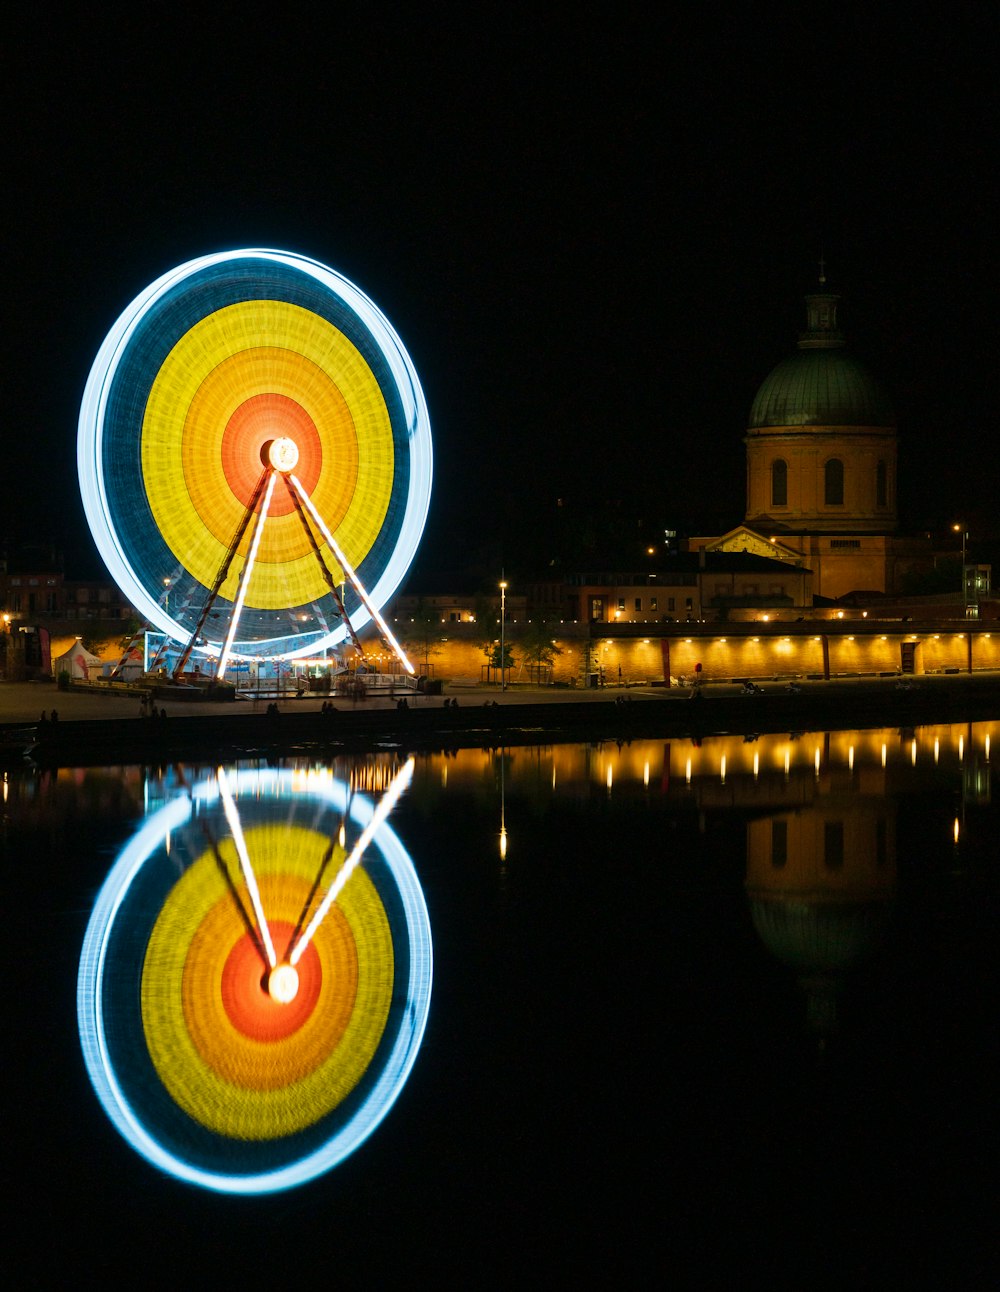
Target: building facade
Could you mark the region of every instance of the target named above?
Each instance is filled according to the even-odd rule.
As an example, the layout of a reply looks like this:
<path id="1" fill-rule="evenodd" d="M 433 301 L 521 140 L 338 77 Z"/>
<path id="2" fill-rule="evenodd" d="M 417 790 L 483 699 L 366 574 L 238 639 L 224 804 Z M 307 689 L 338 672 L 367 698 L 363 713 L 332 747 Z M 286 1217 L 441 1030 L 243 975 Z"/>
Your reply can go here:
<path id="1" fill-rule="evenodd" d="M 780 362 L 763 381 L 752 404 L 745 440 L 747 467 L 746 530 L 781 548 L 812 570 L 814 594 L 832 600 L 857 592 L 896 593 L 907 575 L 929 568 L 933 560 L 928 539 L 897 537 L 897 434 L 894 410 L 885 388 L 848 350 L 837 320 L 839 297 L 823 291 L 806 296 L 807 327 L 800 335 L 796 353 Z M 722 550 L 733 545 L 731 536 L 724 536 Z"/>

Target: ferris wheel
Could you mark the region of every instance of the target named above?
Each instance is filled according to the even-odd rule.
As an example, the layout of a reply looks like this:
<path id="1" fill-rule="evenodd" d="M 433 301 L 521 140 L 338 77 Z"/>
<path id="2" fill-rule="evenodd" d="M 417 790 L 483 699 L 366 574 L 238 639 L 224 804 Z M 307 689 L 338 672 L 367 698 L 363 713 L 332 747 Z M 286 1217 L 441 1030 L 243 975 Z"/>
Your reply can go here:
<path id="1" fill-rule="evenodd" d="M 351 641 L 360 653 L 359 631 L 370 624 L 411 673 L 412 668 L 381 614 L 415 554 L 428 512 L 432 477 L 432 447 L 427 406 L 412 362 L 394 330 L 373 302 L 343 276 L 314 260 L 283 251 L 252 249 L 213 254 L 185 263 L 152 283 L 120 316 L 99 350 L 83 394 L 78 433 L 78 467 L 85 512 L 99 550 L 119 588 L 144 618 L 181 647 L 178 675 L 193 652 L 211 657 L 220 679 L 232 659 L 296 660 Z"/>

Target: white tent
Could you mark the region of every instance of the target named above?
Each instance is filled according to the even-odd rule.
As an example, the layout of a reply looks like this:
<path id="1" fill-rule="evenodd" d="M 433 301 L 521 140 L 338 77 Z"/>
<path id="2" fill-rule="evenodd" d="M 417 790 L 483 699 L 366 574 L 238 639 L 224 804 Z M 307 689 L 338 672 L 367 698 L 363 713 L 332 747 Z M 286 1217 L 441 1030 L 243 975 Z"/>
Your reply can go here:
<path id="1" fill-rule="evenodd" d="M 86 649 L 80 641 L 76 641 L 65 653 L 54 660 L 52 664 L 53 674 L 57 679 L 61 673 L 67 673 L 74 678 L 89 679 L 92 671 L 98 674 L 103 666 L 103 660 Z"/>

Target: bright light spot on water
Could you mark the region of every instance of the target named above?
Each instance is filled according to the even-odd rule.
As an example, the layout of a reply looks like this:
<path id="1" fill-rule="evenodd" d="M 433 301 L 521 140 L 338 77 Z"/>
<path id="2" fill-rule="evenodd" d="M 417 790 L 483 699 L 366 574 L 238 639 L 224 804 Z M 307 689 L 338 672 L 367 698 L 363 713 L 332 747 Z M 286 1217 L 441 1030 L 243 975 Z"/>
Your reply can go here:
<path id="1" fill-rule="evenodd" d="M 959 840 L 960 830 L 960 822 L 958 817 L 955 817 L 953 825 L 953 838 L 955 843 L 957 844 Z"/>
<path id="2" fill-rule="evenodd" d="M 911 763 L 915 766 L 917 758 L 917 744 L 916 739 L 913 739 L 911 743 Z"/>
<path id="3" fill-rule="evenodd" d="M 853 771 L 854 765 L 854 746 L 850 745 L 848 753 L 848 762 L 849 770 Z"/>
<path id="4" fill-rule="evenodd" d="M 959 737 L 958 750 L 959 759 L 962 760 L 964 756 L 964 737 L 960 735 Z"/>
<path id="5" fill-rule="evenodd" d="M 939 739 L 936 737 L 934 741 L 933 751 L 934 763 L 937 764 L 939 760 Z"/>

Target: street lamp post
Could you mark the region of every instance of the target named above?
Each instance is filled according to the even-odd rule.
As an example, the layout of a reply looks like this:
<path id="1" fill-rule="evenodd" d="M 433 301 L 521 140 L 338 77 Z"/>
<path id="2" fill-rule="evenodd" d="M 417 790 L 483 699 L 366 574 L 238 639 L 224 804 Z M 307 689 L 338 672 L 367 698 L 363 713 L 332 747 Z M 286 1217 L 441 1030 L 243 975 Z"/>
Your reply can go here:
<path id="1" fill-rule="evenodd" d="M 963 616 L 968 618 L 968 583 L 966 567 L 966 547 L 968 534 L 963 525 L 956 524 L 952 527 L 955 532 L 961 532 L 962 540 L 962 548 L 961 571 L 963 602 Z"/>
<path id="2" fill-rule="evenodd" d="M 501 635 L 500 642 L 501 646 L 500 657 L 501 679 L 501 690 L 505 692 L 505 596 L 507 585 L 506 580 L 501 580 L 499 585 L 501 593 Z"/>

